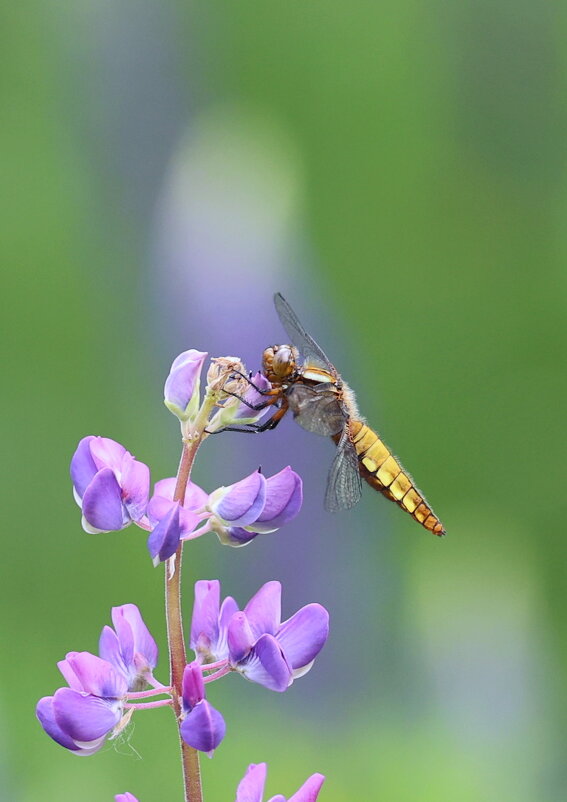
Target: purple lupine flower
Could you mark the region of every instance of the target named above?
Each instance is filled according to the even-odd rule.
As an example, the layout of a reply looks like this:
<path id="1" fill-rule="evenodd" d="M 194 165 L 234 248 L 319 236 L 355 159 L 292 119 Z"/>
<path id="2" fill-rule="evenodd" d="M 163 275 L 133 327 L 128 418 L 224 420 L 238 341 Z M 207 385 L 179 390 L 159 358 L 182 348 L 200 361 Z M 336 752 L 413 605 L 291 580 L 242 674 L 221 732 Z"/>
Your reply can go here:
<path id="1" fill-rule="evenodd" d="M 238 786 L 235 802 L 262 802 L 267 772 L 267 763 L 250 764 L 245 775 Z M 301 787 L 287 802 L 316 802 L 320 790 L 325 779 L 324 775 L 316 773 L 310 776 Z M 286 802 L 286 798 L 279 794 L 270 798 L 269 802 Z"/>
<path id="2" fill-rule="evenodd" d="M 199 536 L 212 529 L 223 543 L 232 546 L 243 546 L 258 535 L 273 532 L 296 516 L 302 505 L 302 480 L 289 466 L 267 479 L 258 470 L 233 485 L 219 488 L 209 495 L 192 481 L 188 483 L 183 504 L 173 501 L 176 481 L 173 477 L 156 482 L 154 493 L 147 506 L 147 520 L 151 529 L 148 541 L 148 548 L 155 565 L 171 557 L 177 549 L 181 540 Z M 196 525 L 209 518 L 207 526 L 195 532 Z"/>
<path id="3" fill-rule="evenodd" d="M 115 795 L 115 802 L 138 802 L 138 799 L 132 794 L 128 792 L 124 792 L 126 793 Z"/>
<path id="4" fill-rule="evenodd" d="M 126 677 L 107 661 L 88 652 L 71 652 L 57 665 L 70 687 L 59 688 L 52 697 L 44 697 L 37 703 L 36 714 L 43 728 L 53 740 L 76 754 L 89 755 L 101 748 L 109 734 L 118 724 L 122 717 L 123 701 L 128 689 Z"/>
<path id="5" fill-rule="evenodd" d="M 193 748 L 206 753 L 211 757 L 214 751 L 224 738 L 226 727 L 223 717 L 206 699 L 201 666 L 195 661 L 185 666 L 182 687 L 182 698 L 183 716 L 180 728 L 180 734 L 184 741 Z"/>
<path id="6" fill-rule="evenodd" d="M 149 495 L 150 472 L 148 466 L 138 461 L 121 445 L 112 439 L 94 436 L 87 436 L 81 440 L 71 460 L 70 471 L 73 484 L 75 498 L 83 513 L 82 525 L 85 530 L 90 533 L 113 531 L 123 529 L 133 521 L 137 521 L 145 514 Z"/>
<path id="7" fill-rule="evenodd" d="M 329 616 L 325 608 L 318 604 L 308 604 L 282 623 L 281 618 L 281 584 L 274 581 L 265 583 L 241 612 L 234 600 L 229 596 L 220 606 L 220 582 L 201 580 L 195 584 L 195 604 L 193 613 L 190 644 L 201 664 L 226 660 L 232 669 L 241 673 L 248 679 L 280 692 L 286 690 L 295 678 L 307 673 L 327 639 L 329 630 Z"/>
<path id="8" fill-rule="evenodd" d="M 187 486 L 183 505 L 173 500 L 176 483 L 176 478 L 167 478 L 157 482 L 147 508 L 148 517 L 152 530 L 148 539 L 148 549 L 155 565 L 171 557 L 177 549 L 181 538 L 191 533 L 199 522 L 209 515 L 203 511 L 209 497 L 199 486 L 190 481 Z"/>
<path id="9" fill-rule="evenodd" d="M 158 655 L 158 649 L 156 643 L 144 622 L 137 606 L 133 604 L 127 604 L 112 608 L 111 616 L 115 629 L 105 625 L 102 631 L 99 642 L 99 656 L 110 663 L 125 676 L 128 684 L 128 691 L 139 691 L 144 689 L 148 683 L 154 681 L 152 672 L 157 663 Z"/>
<path id="10" fill-rule="evenodd" d="M 182 421 L 188 420 L 196 413 L 199 405 L 200 373 L 208 353 L 190 349 L 180 354 L 172 363 L 169 374 L 166 380 L 164 390 L 164 402 L 168 409 Z"/>
<path id="11" fill-rule="evenodd" d="M 271 533 L 294 518 L 300 511 L 302 503 L 302 479 L 288 466 L 266 480 L 258 470 L 243 480 L 227 488 L 220 488 L 210 496 L 209 507 L 215 517 L 211 521 L 211 527 L 224 545 L 244 546 L 259 534 Z"/>

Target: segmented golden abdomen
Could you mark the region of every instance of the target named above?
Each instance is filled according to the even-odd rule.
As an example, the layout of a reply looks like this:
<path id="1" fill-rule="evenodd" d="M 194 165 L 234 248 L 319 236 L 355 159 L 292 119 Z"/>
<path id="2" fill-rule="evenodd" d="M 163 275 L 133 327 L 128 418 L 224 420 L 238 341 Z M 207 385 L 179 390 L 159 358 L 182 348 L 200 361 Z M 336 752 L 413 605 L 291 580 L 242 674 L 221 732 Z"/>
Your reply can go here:
<path id="1" fill-rule="evenodd" d="M 411 477 L 375 432 L 360 421 L 350 419 L 350 434 L 358 455 L 361 476 L 373 487 L 395 502 L 428 530 L 440 536 L 445 534 L 444 527 L 415 485 Z"/>

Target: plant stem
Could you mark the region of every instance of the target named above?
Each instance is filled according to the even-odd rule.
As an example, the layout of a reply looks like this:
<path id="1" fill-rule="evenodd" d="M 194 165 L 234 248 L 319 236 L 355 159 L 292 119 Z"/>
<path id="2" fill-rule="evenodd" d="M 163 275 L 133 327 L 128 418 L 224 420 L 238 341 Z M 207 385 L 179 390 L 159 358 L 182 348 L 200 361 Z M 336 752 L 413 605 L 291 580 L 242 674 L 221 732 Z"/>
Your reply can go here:
<path id="1" fill-rule="evenodd" d="M 170 662 L 170 684 L 172 688 L 173 709 L 178 721 L 182 710 L 182 682 L 186 661 L 186 651 L 182 621 L 181 600 L 182 555 L 183 543 L 180 543 L 175 555 L 166 562 L 165 571 L 165 601 L 168 643 Z M 216 402 L 215 396 L 207 393 L 195 421 L 183 441 L 183 447 L 173 499 L 183 504 L 187 487 L 196 453 L 203 439 L 207 436 L 204 431 L 210 413 Z M 185 802 L 199 802 L 203 800 L 198 751 L 188 746 L 180 736 L 180 742 L 184 780 Z"/>

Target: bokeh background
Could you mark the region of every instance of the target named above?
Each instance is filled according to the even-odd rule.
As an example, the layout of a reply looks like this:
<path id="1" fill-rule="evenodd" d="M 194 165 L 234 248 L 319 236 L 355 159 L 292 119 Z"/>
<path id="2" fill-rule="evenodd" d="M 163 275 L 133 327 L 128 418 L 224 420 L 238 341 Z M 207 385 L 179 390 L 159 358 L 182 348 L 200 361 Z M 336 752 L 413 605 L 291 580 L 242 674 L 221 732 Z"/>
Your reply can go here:
<path id="1" fill-rule="evenodd" d="M 567 164 L 565 12 L 542 0 L 425 0 L 151 2 L 140 0 L 63 3 L 33 0 L 0 9 L 0 245 L 3 360 L 1 406 L 3 544 L 1 568 L 0 798 L 16 802 L 102 802 L 128 789 L 145 802 L 182 799 L 175 730 L 168 711 L 139 714 L 127 735 L 92 758 L 78 760 L 46 738 L 34 717 L 35 702 L 62 684 L 55 664 L 69 650 L 94 650 L 112 604 L 136 602 L 163 647 L 162 572 L 151 567 L 140 530 L 97 536 L 83 534 L 68 482 L 68 462 L 78 440 L 88 432 L 116 438 L 151 466 L 155 479 L 174 473 L 179 449 L 177 425 L 162 405 L 162 384 L 174 355 L 190 347 L 242 357 L 256 369 L 263 348 L 284 338 L 270 298 L 281 290 L 357 391 L 361 408 L 417 479 L 450 533 L 440 542 L 370 489 L 356 510 L 332 517 L 322 511 L 322 494 L 333 445 L 288 422 L 260 439 L 228 434 L 206 442 L 194 478 L 208 489 L 234 481 L 261 464 L 268 475 L 289 463 L 305 477 L 306 507 L 293 525 L 242 550 L 224 549 L 211 537 L 186 550 L 186 622 L 194 579 L 217 577 L 242 604 L 267 579 L 283 580 L 285 615 L 316 599 L 330 608 L 333 634 L 315 669 L 281 697 L 233 676 L 211 689 L 211 700 L 224 711 L 230 733 L 212 761 L 202 761 L 207 800 L 230 800 L 249 762 L 269 761 L 268 794 L 290 794 L 315 770 L 328 775 L 320 800 L 375 800 L 379 802 L 558 802 L 565 799 L 566 650 L 565 355 Z"/>

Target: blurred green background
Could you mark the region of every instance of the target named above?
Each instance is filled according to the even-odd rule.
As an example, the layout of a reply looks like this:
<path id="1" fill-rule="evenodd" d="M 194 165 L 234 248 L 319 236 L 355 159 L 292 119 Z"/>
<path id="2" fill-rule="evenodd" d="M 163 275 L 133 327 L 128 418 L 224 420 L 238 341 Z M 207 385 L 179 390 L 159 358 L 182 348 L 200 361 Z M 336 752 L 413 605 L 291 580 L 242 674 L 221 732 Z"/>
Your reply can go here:
<path id="1" fill-rule="evenodd" d="M 212 761 L 202 762 L 207 800 L 231 800 L 249 762 L 269 761 L 268 794 L 290 794 L 315 770 L 328 776 L 320 799 L 398 802 L 557 802 L 566 798 L 566 698 L 565 308 L 567 297 L 565 11 L 541 0 L 369 1 L 154 3 L 145 0 L 71 4 L 32 0 L 0 9 L 0 251 L 4 358 L 1 427 L 3 481 L 2 642 L 0 797 L 17 802 L 102 802 L 128 789 L 145 802 L 182 799 L 175 730 L 168 712 L 139 713 L 127 735 L 92 758 L 79 761 L 45 737 L 34 717 L 35 702 L 62 684 L 55 663 L 69 650 L 94 650 L 112 605 L 135 601 L 162 646 L 160 678 L 165 679 L 162 572 L 152 568 L 139 530 L 93 537 L 82 532 L 68 482 L 68 462 L 78 440 L 89 432 L 114 437 L 151 466 L 155 479 L 174 473 L 178 457 L 177 427 L 162 405 L 162 384 L 173 356 L 189 347 L 242 356 L 256 369 L 263 348 L 283 338 L 270 298 L 281 289 L 357 391 L 362 410 L 411 471 L 447 527 L 449 537 L 439 542 L 370 489 L 356 510 L 334 517 L 323 512 L 321 498 L 333 447 L 289 422 L 259 439 L 228 435 L 207 442 L 194 475 L 207 489 L 242 478 L 261 461 L 268 474 L 290 462 L 305 478 L 306 506 L 293 526 L 237 552 L 205 539 L 186 551 L 187 622 L 192 581 L 217 576 L 242 604 L 269 578 L 283 580 L 285 616 L 311 600 L 327 604 L 333 636 L 312 672 L 280 697 L 233 676 L 211 689 L 210 698 L 225 713 L 229 734 Z"/>

